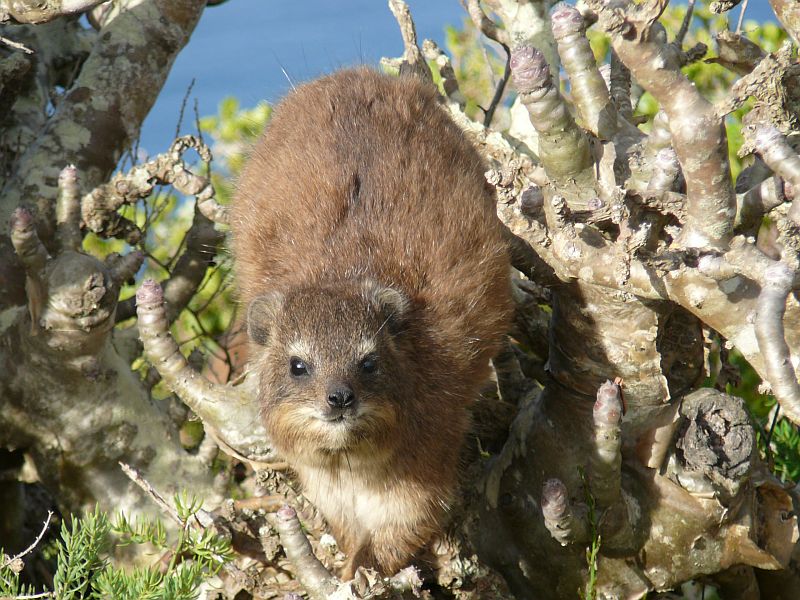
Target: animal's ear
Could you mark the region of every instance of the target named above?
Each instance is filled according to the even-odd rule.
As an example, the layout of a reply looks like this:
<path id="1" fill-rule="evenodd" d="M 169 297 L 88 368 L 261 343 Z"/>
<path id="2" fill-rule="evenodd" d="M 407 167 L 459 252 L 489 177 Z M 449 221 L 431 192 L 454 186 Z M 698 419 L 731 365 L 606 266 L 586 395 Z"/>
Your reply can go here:
<path id="1" fill-rule="evenodd" d="M 270 292 L 270 293 L 259 296 L 252 300 L 247 311 L 247 330 L 249 338 L 254 342 L 260 345 L 266 345 L 272 330 L 272 326 L 276 317 L 284 302 L 284 296 L 279 292 Z"/>
<path id="2" fill-rule="evenodd" d="M 410 309 L 410 300 L 400 291 L 391 287 L 384 286 L 372 280 L 366 280 L 363 285 L 365 297 L 372 303 L 378 313 L 385 321 L 386 326 L 392 334 L 398 334 L 402 329 Z"/>

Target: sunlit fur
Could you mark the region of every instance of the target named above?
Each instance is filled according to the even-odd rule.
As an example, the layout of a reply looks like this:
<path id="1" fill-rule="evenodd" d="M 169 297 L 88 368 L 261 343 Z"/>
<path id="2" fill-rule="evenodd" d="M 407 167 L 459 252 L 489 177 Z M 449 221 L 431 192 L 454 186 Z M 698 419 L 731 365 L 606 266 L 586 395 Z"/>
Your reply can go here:
<path id="1" fill-rule="evenodd" d="M 469 407 L 489 373 L 489 360 L 496 352 L 510 316 L 509 267 L 493 194 L 484 180 L 485 165 L 439 104 L 437 90 L 413 78 L 391 78 L 366 69 L 344 71 L 299 87 L 277 107 L 265 134 L 254 148 L 232 207 L 233 246 L 240 295 L 248 313 L 251 336 L 261 342 L 252 348 L 252 367 L 259 375 L 263 417 L 275 445 L 297 472 L 307 496 L 320 508 L 350 560 L 345 577 L 361 564 L 390 574 L 405 565 L 439 528 L 457 485 L 459 455 L 469 424 Z M 329 390 L 351 388 L 356 399 L 338 421 L 330 420 Z M 295 378 L 289 370 L 293 355 L 308 364 L 309 375 Z M 377 368 L 372 375 L 360 368 L 365 355 L 375 355 Z"/>

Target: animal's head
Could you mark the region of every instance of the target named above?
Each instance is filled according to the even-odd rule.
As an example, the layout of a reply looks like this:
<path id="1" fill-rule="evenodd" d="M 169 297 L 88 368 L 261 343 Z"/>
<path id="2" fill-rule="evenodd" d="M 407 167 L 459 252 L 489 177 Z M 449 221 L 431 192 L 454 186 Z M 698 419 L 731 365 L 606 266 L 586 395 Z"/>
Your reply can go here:
<path id="1" fill-rule="evenodd" d="M 409 316 L 409 300 L 397 290 L 367 280 L 345 282 L 269 293 L 255 298 L 248 307 L 247 326 L 249 336 L 256 347 L 254 363 L 260 378 L 260 399 L 266 423 L 276 447 L 297 457 L 319 458 L 343 452 L 379 452 L 388 450 L 403 410 L 403 397 L 409 378 L 403 358 L 403 332 Z"/>

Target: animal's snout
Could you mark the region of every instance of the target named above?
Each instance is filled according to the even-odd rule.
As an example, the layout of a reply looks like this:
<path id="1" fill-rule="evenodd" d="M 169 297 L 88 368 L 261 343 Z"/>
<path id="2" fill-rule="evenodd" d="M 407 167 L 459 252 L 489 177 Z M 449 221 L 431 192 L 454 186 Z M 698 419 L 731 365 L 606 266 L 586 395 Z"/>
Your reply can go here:
<path id="1" fill-rule="evenodd" d="M 355 402 L 355 393 L 347 386 L 341 385 L 328 389 L 327 402 L 331 408 L 342 409 L 349 407 Z"/>

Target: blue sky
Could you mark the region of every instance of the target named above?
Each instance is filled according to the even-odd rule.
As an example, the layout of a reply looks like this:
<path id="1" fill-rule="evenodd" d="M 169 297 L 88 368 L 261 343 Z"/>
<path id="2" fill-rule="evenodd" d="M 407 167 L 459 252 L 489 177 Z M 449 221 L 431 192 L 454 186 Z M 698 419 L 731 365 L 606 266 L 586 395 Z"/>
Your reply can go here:
<path id="1" fill-rule="evenodd" d="M 399 56 L 402 52 L 402 39 L 385 0 L 230 0 L 222 5 L 208 8 L 188 45 L 178 57 L 162 93 L 142 128 L 141 147 L 152 155 L 165 150 L 173 138 L 182 100 L 192 79 L 195 83 L 182 132 L 192 132 L 194 97 L 201 116 L 215 113 L 219 102 L 226 96 L 237 96 L 243 106 L 253 106 L 263 99 L 274 103 L 290 88 L 287 78 L 303 81 L 339 68 L 363 63 L 374 64 L 383 56 Z M 407 0 L 415 20 L 419 39 L 430 38 L 443 45 L 445 24 L 460 24 L 465 14 L 459 0 Z M 767 0 L 751 0 L 746 17 L 758 20 L 773 17 Z M 733 9 L 733 17 L 738 19 L 738 9 Z"/>

